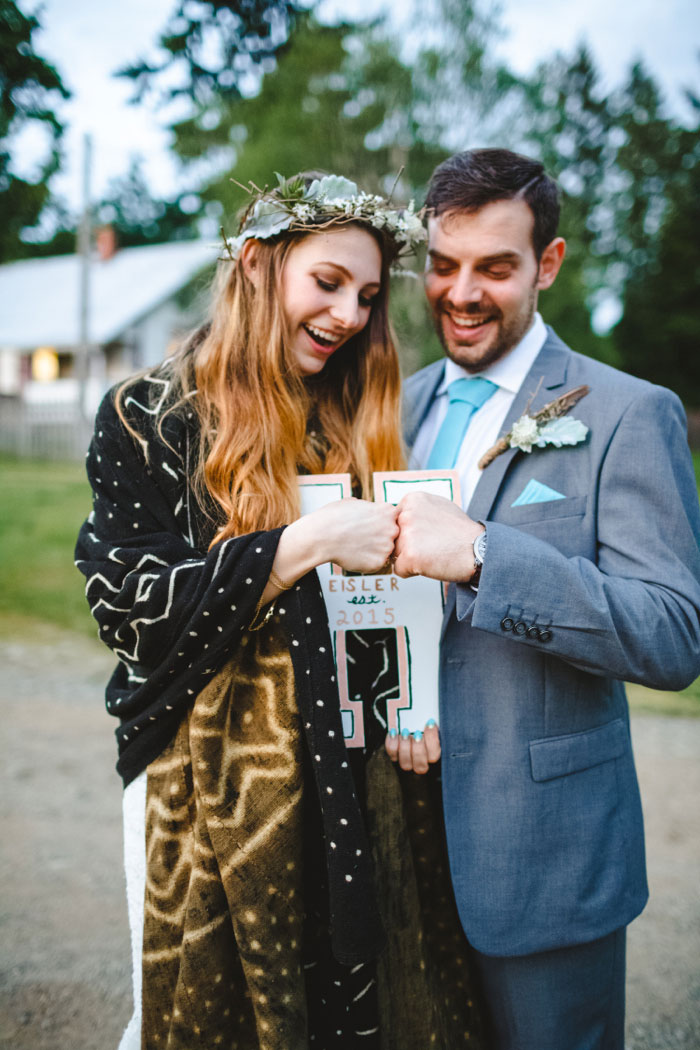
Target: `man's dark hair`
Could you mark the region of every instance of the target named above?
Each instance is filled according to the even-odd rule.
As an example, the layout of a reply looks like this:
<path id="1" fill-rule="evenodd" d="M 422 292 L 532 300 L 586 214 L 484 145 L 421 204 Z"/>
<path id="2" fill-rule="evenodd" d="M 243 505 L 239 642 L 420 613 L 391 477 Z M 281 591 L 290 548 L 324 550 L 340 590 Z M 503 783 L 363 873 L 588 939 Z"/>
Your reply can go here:
<path id="1" fill-rule="evenodd" d="M 426 200 L 426 208 L 435 215 L 453 211 L 475 212 L 487 204 L 500 200 L 523 199 L 534 215 L 533 244 L 535 256 L 539 260 L 545 248 L 556 235 L 560 211 L 559 193 L 557 184 L 538 161 L 504 149 L 481 149 L 466 151 L 453 155 L 437 167 L 432 176 Z"/>

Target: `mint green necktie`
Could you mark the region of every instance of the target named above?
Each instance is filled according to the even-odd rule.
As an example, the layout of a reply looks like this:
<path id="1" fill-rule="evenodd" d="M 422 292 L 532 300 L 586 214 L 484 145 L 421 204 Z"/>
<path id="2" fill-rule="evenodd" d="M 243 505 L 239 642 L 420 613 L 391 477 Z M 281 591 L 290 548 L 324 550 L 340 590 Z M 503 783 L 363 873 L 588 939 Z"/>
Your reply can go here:
<path id="1" fill-rule="evenodd" d="M 449 404 L 447 412 L 429 456 L 426 469 L 442 469 L 451 468 L 455 466 L 463 440 L 472 416 L 498 388 L 496 384 L 480 376 L 472 379 L 460 378 L 450 383 L 447 389 Z"/>

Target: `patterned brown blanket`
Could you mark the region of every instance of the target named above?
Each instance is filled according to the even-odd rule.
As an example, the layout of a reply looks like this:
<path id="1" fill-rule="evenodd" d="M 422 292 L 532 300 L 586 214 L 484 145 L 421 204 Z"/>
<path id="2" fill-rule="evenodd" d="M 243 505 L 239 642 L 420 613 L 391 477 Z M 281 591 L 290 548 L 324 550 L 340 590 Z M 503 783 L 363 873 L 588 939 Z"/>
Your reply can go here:
<path id="1" fill-rule="evenodd" d="M 305 798 L 303 745 L 291 661 L 281 627 L 273 621 L 264 631 L 247 635 L 237 661 L 228 663 L 200 694 L 170 747 L 148 768 L 147 859 L 143 963 L 143 1050 L 216 1050 L 308 1050 L 309 1046 L 404 1050 L 448 1049 L 480 1046 L 463 937 L 451 894 L 439 824 L 439 782 L 436 777 L 402 776 L 379 749 L 368 759 L 356 754 L 389 944 L 377 963 L 344 967 L 333 959 L 330 944 L 321 821 L 308 820 L 315 791 Z"/>
<path id="2" fill-rule="evenodd" d="M 236 664 L 229 663 L 198 696 L 189 717 L 182 724 L 172 745 L 149 767 L 147 806 L 147 879 L 144 928 L 143 1048 L 191 1050 L 193 1032 L 200 1046 L 305 1050 L 308 1046 L 302 956 L 302 786 L 301 737 L 291 662 L 286 646 L 275 631 L 247 636 Z"/>

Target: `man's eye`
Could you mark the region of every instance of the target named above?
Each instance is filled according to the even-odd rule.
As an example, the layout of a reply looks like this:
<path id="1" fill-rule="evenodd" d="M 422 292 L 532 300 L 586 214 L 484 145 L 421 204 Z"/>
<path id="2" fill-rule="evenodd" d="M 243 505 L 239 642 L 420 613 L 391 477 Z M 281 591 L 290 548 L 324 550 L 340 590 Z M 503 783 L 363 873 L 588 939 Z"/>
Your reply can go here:
<path id="1" fill-rule="evenodd" d="M 504 279 L 510 276 L 511 272 L 510 268 L 487 268 L 485 272 L 490 277 L 496 279 Z"/>

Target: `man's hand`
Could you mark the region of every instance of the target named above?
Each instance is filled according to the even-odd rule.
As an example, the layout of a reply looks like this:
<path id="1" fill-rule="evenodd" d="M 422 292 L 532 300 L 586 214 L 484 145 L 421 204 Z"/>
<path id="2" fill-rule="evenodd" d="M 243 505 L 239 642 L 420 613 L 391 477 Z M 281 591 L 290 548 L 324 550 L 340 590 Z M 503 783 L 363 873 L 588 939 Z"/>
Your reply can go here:
<path id="1" fill-rule="evenodd" d="M 427 772 L 430 764 L 437 762 L 441 755 L 441 748 L 438 728 L 434 720 L 430 720 L 426 725 L 424 732 L 418 732 L 411 734 L 406 729 L 399 735 L 395 729 L 388 733 L 385 742 L 385 748 L 388 755 L 393 762 L 397 762 L 402 770 L 422 774 Z"/>
<path id="2" fill-rule="evenodd" d="M 473 540 L 483 531 L 483 526 L 475 522 L 454 503 L 442 497 L 424 493 L 410 493 L 399 503 L 397 520 L 400 531 L 395 543 L 394 556 L 394 572 L 401 577 L 420 575 L 448 582 L 469 582 L 474 572 Z"/>

